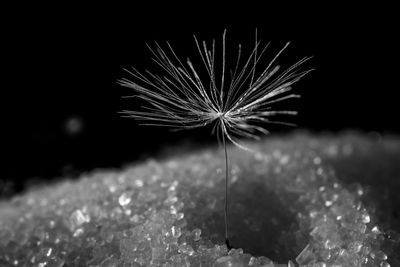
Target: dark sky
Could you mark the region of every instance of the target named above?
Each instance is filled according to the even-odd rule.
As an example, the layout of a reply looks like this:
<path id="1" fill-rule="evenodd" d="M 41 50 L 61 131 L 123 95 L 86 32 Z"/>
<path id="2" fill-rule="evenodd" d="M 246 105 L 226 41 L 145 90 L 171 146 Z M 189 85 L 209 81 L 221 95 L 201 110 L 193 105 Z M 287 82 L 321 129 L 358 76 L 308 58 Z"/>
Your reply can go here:
<path id="1" fill-rule="evenodd" d="M 283 63 L 292 63 L 304 56 L 314 56 L 306 67 L 316 69 L 294 87 L 303 97 L 294 104 L 301 114 L 293 120 L 299 127 L 316 131 L 338 131 L 349 129 L 387 133 L 399 133 L 400 127 L 398 121 L 399 107 L 397 95 L 398 87 L 399 57 L 398 24 L 389 7 L 312 6 L 299 9 L 288 4 L 278 8 L 253 4 L 227 5 L 159 6 L 152 1 L 148 6 L 124 7 L 42 7 L 13 9 L 3 23 L 1 99 L 3 110 L 1 148 L 3 161 L 0 173 L 0 180 L 13 181 L 19 187 L 28 177 L 53 178 L 63 174 L 72 174 L 98 167 L 113 167 L 154 154 L 165 146 L 183 142 L 200 145 L 215 139 L 209 135 L 210 129 L 195 131 L 172 133 L 166 129 L 138 126 L 135 121 L 120 117 L 119 110 L 137 108 L 134 101 L 120 97 L 133 93 L 128 89 L 120 87 L 116 81 L 128 75 L 122 70 L 133 65 L 140 69 L 159 70 L 151 61 L 146 43 L 169 41 L 182 57 L 196 57 L 192 34 L 209 41 L 213 38 L 220 40 L 223 30 L 227 28 L 228 42 L 239 43 L 250 49 L 254 46 L 254 32 L 257 27 L 259 38 L 265 42 L 272 41 L 270 49 L 276 51 L 288 41 L 292 43 L 281 58 Z M 276 132 L 286 131 L 277 127 Z"/>

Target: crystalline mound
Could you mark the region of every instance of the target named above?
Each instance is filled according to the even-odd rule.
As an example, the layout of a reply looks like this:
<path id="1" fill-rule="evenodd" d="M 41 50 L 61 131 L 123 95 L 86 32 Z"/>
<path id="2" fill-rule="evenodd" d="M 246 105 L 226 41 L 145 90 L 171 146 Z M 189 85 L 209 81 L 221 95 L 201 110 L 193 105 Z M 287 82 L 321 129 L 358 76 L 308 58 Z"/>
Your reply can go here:
<path id="1" fill-rule="evenodd" d="M 47 187 L 33 189 L 21 195 L 0 203 L 0 266 L 214 266 L 218 267 L 255 266 L 347 266 L 400 266 L 400 221 L 400 178 L 400 140 L 392 137 L 374 138 L 359 134 L 349 133 L 338 136 L 315 136 L 300 133 L 282 137 L 271 137 L 264 142 L 249 144 L 256 152 L 250 153 L 229 147 L 230 161 L 230 226 L 231 242 L 234 248 L 229 251 L 224 244 L 223 202 L 224 198 L 224 159 L 222 151 L 211 149 L 175 157 L 160 162 L 152 160 L 118 171 L 99 170 L 82 176 L 78 181 L 66 181 Z"/>

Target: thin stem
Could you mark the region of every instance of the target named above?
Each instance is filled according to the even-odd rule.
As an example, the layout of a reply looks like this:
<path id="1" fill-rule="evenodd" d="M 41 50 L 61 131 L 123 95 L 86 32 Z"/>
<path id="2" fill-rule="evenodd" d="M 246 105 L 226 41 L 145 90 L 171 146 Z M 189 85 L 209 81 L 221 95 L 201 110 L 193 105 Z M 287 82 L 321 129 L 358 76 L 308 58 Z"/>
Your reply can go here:
<path id="1" fill-rule="evenodd" d="M 225 204 L 224 209 L 225 229 L 225 242 L 227 246 L 228 250 L 232 248 L 229 242 L 228 227 L 228 176 L 229 172 L 228 157 L 227 148 L 225 139 L 225 135 L 226 134 L 222 133 L 222 139 L 224 148 L 225 156 Z"/>

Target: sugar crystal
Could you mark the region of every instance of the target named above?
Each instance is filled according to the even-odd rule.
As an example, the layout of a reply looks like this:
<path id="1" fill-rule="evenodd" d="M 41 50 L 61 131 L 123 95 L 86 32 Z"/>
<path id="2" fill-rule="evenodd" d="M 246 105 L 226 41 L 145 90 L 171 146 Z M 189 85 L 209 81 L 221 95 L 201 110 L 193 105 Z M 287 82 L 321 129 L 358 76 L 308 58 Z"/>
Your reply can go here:
<path id="1" fill-rule="evenodd" d="M 85 223 L 89 222 L 90 220 L 90 216 L 85 211 L 78 209 L 71 214 L 70 219 L 70 228 L 73 230 Z"/>
<path id="2" fill-rule="evenodd" d="M 129 194 L 127 193 L 123 193 L 123 195 L 122 193 L 118 199 L 118 201 L 121 206 L 125 206 L 129 204 L 131 202 L 131 198 Z"/>
<path id="3" fill-rule="evenodd" d="M 194 241 L 199 241 L 201 238 L 201 229 L 196 228 L 196 229 L 193 230 L 192 233 L 194 237 Z"/>
<path id="4" fill-rule="evenodd" d="M 297 134 L 284 137 L 273 137 L 254 146 L 257 151 L 254 156 L 230 146 L 230 213 L 230 236 L 234 249 L 229 251 L 224 243 L 223 221 L 224 163 L 223 151 L 209 149 L 172 157 L 164 161 L 151 160 L 117 171 L 99 170 L 73 181 L 62 181 L 45 188 L 35 188 L 12 199 L 0 202 L 0 266 L 162 266 L 166 267 L 185 266 L 276 266 L 294 266 L 293 259 L 301 266 L 325 267 L 332 266 L 376 266 L 387 267 L 399 265 L 400 231 L 396 219 L 398 183 L 392 182 L 399 174 L 400 142 L 383 136 L 379 144 L 359 134 L 346 134 L 316 137 L 306 134 Z"/>

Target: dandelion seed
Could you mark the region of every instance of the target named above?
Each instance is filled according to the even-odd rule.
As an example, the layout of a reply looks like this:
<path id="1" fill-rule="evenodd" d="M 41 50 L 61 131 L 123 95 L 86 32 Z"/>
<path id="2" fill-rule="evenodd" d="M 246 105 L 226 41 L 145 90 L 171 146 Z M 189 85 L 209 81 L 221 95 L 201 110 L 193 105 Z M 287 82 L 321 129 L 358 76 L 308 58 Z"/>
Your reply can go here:
<path id="1" fill-rule="evenodd" d="M 194 41 L 207 75 L 202 75 L 189 58 L 184 63 L 177 55 L 168 42 L 165 51 L 157 42 L 155 48 L 148 46 L 153 56 L 153 61 L 165 71 L 163 77 L 148 71 L 142 73 L 134 68 L 126 71 L 133 76 L 134 81 L 124 78 L 118 82 L 123 86 L 131 88 L 137 93 L 134 97 L 141 99 L 149 105 L 141 110 L 123 110 L 124 115 L 141 121 L 142 125 L 166 126 L 176 129 L 187 129 L 201 127 L 214 123 L 213 132 L 217 137 L 219 143 L 223 145 L 225 154 L 225 235 L 226 243 L 230 248 L 228 230 L 228 155 L 226 141 L 228 140 L 241 149 L 250 150 L 237 139 L 244 137 L 258 140 L 260 134 L 269 134 L 268 130 L 259 124 L 276 124 L 293 125 L 282 121 L 271 120 L 271 117 L 278 115 L 297 115 L 296 111 L 286 110 L 272 110 L 271 105 L 278 102 L 293 98 L 298 98 L 299 95 L 291 93 L 291 86 L 312 70 L 300 70 L 300 66 L 310 58 L 304 57 L 286 70 L 281 70 L 276 61 L 289 44 L 288 42 L 269 62 L 266 67 L 261 69 L 257 68 L 269 45 L 261 46 L 261 42 L 255 38 L 255 47 L 243 62 L 241 45 L 238 46 L 238 51 L 235 65 L 230 71 L 229 81 L 227 77 L 226 44 L 226 30 L 222 37 L 222 56 L 219 68 L 216 68 L 216 55 L 215 40 L 210 48 L 205 41 L 201 42 L 194 36 Z"/>

